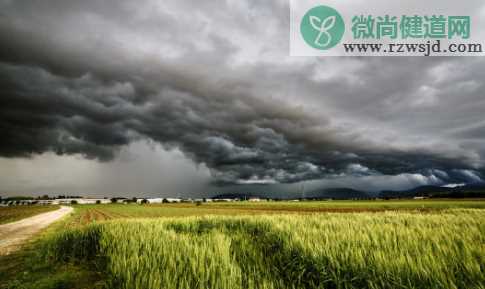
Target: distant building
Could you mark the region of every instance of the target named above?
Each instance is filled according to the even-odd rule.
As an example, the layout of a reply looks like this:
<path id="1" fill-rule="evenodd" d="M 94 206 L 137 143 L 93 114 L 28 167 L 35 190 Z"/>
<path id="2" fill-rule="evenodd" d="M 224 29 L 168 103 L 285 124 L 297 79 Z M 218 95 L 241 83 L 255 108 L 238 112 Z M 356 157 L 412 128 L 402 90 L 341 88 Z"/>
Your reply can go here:
<path id="1" fill-rule="evenodd" d="M 224 199 L 213 199 L 213 202 L 234 202 L 238 200 L 236 199 L 232 199 L 226 198 Z"/>
<path id="2" fill-rule="evenodd" d="M 56 205 L 60 203 L 56 200 L 39 200 L 38 203 L 40 205 Z"/>
<path id="3" fill-rule="evenodd" d="M 102 199 L 80 198 L 63 198 L 61 199 L 57 199 L 35 200 L 26 200 L 6 201 L 2 202 L 3 206 L 7 206 L 18 205 L 16 206 L 25 205 L 69 205 L 74 203 L 79 204 L 108 204 L 112 201 L 108 199 Z"/>
<path id="4" fill-rule="evenodd" d="M 108 199 L 93 199 L 77 198 L 73 198 L 71 199 L 55 199 L 52 204 L 70 204 L 75 203 L 83 205 L 84 204 L 108 204 L 112 202 Z"/>
<path id="5" fill-rule="evenodd" d="M 146 198 L 144 199 L 138 199 L 137 202 L 139 204 L 147 203 L 150 204 L 158 204 L 163 203 L 164 198 Z"/>
<path id="6" fill-rule="evenodd" d="M 179 198 L 147 198 L 143 199 L 138 199 L 137 202 L 139 204 L 145 203 L 152 204 L 171 203 L 180 203 L 184 201 L 187 202 L 192 202 L 192 200 L 183 200 Z"/>

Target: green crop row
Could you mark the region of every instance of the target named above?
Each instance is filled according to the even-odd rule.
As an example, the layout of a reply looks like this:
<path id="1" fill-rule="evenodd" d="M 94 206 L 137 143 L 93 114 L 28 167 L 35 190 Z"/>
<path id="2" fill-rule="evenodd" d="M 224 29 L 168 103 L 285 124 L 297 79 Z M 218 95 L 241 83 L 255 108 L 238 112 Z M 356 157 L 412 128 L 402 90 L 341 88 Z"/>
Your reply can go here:
<path id="1" fill-rule="evenodd" d="M 44 240 L 40 251 L 45 262 L 92 262 L 94 268 L 103 272 L 106 277 L 106 287 L 123 289 L 180 288 L 195 289 L 218 288 L 401 288 L 485 288 L 485 217 L 482 210 L 451 210 L 430 214 L 398 212 L 347 214 L 329 214 L 294 216 L 290 215 L 227 217 L 220 216 L 149 220 L 115 220 L 71 229 Z"/>

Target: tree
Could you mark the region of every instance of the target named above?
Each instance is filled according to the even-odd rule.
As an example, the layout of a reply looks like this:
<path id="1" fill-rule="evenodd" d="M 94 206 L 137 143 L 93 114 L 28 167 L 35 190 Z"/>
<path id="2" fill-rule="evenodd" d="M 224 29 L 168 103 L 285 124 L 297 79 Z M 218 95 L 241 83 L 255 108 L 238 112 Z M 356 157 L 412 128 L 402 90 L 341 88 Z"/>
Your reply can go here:
<path id="1" fill-rule="evenodd" d="M 141 204 L 148 204 L 149 203 L 147 199 L 143 199 L 141 202 Z"/>
<path id="2" fill-rule="evenodd" d="M 96 204 L 101 204 L 101 201 L 100 200 L 96 200 Z"/>
<path id="3" fill-rule="evenodd" d="M 170 203 L 165 197 L 162 201 L 162 203 Z"/>
<path id="4" fill-rule="evenodd" d="M 71 200 L 70 204 L 71 202 L 71 205 L 77 205 L 78 203 L 78 201 L 76 200 Z"/>

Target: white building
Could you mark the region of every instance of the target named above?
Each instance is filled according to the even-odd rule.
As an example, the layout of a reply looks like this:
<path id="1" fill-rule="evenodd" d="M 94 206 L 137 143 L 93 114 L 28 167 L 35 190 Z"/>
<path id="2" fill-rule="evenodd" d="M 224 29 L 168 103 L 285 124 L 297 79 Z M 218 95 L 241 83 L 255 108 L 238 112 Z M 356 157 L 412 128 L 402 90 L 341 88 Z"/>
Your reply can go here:
<path id="1" fill-rule="evenodd" d="M 144 199 L 137 199 L 137 203 L 140 204 L 145 202 L 145 201 L 150 204 L 158 204 L 163 203 L 163 198 L 148 198 Z"/>
<path id="2" fill-rule="evenodd" d="M 147 198 L 143 199 L 138 199 L 137 202 L 139 204 L 144 203 L 145 199 L 147 203 L 152 204 L 171 203 L 178 203 L 182 202 L 182 199 L 176 198 Z"/>
<path id="3" fill-rule="evenodd" d="M 70 204 L 74 203 L 81 204 L 108 204 L 112 202 L 108 199 L 92 199 L 78 198 L 74 198 L 72 199 L 57 199 L 53 201 L 53 204 Z"/>
<path id="4" fill-rule="evenodd" d="M 213 199 L 213 202 L 233 202 L 237 201 L 236 199 L 232 199 L 226 198 L 224 199 Z"/>
<path id="5" fill-rule="evenodd" d="M 39 200 L 38 203 L 40 205 L 56 205 L 60 203 L 55 200 Z"/>

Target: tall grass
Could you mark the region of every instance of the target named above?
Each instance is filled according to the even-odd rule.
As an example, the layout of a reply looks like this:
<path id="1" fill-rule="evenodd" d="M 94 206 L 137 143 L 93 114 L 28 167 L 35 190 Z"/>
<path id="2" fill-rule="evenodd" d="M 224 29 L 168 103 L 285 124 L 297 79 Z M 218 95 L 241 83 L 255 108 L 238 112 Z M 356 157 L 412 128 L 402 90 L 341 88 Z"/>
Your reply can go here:
<path id="1" fill-rule="evenodd" d="M 453 210 L 439 213 L 425 214 L 394 212 L 358 214 L 331 214 L 296 216 L 213 217 L 151 220 L 122 220 L 106 222 L 70 230 L 52 237 L 44 243 L 44 258 L 60 262 L 71 261 L 91 261 L 107 275 L 107 287 L 128 289 L 179 288 L 356 288 L 485 288 L 485 218 L 482 210 Z"/>

